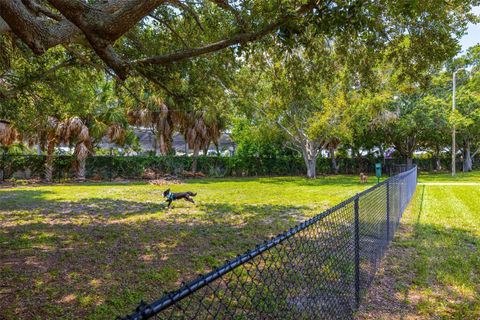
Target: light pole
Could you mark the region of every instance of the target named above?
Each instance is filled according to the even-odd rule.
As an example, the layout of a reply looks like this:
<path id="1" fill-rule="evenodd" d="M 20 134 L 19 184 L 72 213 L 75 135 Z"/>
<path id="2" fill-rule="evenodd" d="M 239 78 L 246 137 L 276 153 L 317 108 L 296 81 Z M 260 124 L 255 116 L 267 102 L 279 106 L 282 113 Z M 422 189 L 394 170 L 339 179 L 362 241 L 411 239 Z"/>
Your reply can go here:
<path id="1" fill-rule="evenodd" d="M 451 163 L 452 169 L 452 176 L 455 176 L 456 172 L 456 143 L 456 131 L 455 124 L 453 124 L 452 137 L 452 165 Z M 462 70 L 462 68 L 458 69 L 453 72 L 453 77 L 452 108 L 452 115 L 456 108 L 456 75 L 458 71 Z"/>

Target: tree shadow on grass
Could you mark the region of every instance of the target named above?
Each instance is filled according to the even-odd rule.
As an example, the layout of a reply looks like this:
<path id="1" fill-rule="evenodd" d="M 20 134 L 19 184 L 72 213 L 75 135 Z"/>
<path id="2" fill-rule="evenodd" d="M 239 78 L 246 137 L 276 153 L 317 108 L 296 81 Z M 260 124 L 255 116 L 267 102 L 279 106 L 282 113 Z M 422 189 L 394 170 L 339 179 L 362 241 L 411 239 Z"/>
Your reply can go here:
<path id="1" fill-rule="evenodd" d="M 0 190 L 21 190 L 25 187 L 31 188 L 42 187 L 67 187 L 71 186 L 78 187 L 105 186 L 113 186 L 111 187 L 130 185 L 128 186 L 137 185 L 145 185 L 149 183 L 149 180 L 135 179 L 127 179 L 120 181 L 115 181 L 103 180 L 95 181 L 73 182 L 55 182 L 49 183 L 41 182 L 37 182 L 26 180 L 23 182 L 18 181 L 14 183 L 10 182 L 4 182 L 0 181 Z"/>
<path id="2" fill-rule="evenodd" d="M 30 319 L 39 318 L 71 319 L 76 318 L 110 319 L 116 315 L 129 313 L 140 299 L 151 301 L 163 295 L 163 291 L 175 289 L 181 280 L 192 280 L 198 273 L 210 270 L 214 267 L 294 225 L 306 207 L 297 206 L 253 205 L 236 205 L 225 203 L 205 203 L 192 210 L 183 207 L 168 211 L 163 211 L 163 204 L 99 198 L 88 198 L 76 202 L 45 199 L 49 191 L 18 189 L 1 193 L 0 220 L 0 318 Z"/>
<path id="3" fill-rule="evenodd" d="M 309 207 L 304 205 L 277 205 L 265 204 L 259 205 L 241 204 L 219 203 L 202 203 L 198 205 L 202 210 L 206 212 L 208 217 L 222 220 L 237 216 L 243 216 L 245 212 L 249 213 L 244 222 L 254 222 L 262 220 L 266 218 L 275 219 L 287 219 L 293 222 L 303 221 L 305 217 L 302 212 L 309 209 Z"/>
<path id="4" fill-rule="evenodd" d="M 69 219 L 83 217 L 97 217 L 105 219 L 121 219 L 128 215 L 139 214 L 141 215 L 157 213 L 166 210 L 166 205 L 161 194 L 158 195 L 158 202 L 150 202 L 152 201 L 141 202 L 108 198 L 88 198 L 75 201 L 67 201 L 63 199 L 48 199 L 45 197 L 55 192 L 42 190 L 30 190 L 14 189 L 0 193 L 0 212 L 3 212 L 3 223 L 42 217 L 50 219 Z"/>

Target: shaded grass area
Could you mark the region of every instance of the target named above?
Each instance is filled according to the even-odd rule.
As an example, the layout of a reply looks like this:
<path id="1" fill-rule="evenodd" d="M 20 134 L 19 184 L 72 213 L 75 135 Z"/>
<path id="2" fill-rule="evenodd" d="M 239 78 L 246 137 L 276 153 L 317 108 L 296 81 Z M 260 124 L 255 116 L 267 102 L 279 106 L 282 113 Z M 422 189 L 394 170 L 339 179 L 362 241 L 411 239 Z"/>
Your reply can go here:
<path id="1" fill-rule="evenodd" d="M 190 180 L 181 185 L 171 185 L 172 191 L 193 191 L 198 193 L 196 207 L 184 201 L 174 202 L 174 209 L 166 210 L 162 196 L 163 188 L 141 183 L 106 183 L 25 187 L 10 189 L 0 189 L 0 319 L 70 319 L 75 318 L 98 319 L 110 319 L 130 312 L 141 299 L 149 301 L 159 298 L 165 291 L 175 289 L 182 281 L 187 281 L 240 253 L 364 189 L 368 185 L 359 185 L 357 177 L 338 176 L 320 178 L 314 181 L 293 177 L 279 178 Z"/>
<path id="2" fill-rule="evenodd" d="M 369 293 L 357 318 L 361 319 L 480 319 L 480 201 L 480 186 L 446 185 L 419 185 L 414 199 L 411 204 L 396 238 L 388 252 L 381 271 Z M 473 173 L 472 178 L 478 173 Z"/>

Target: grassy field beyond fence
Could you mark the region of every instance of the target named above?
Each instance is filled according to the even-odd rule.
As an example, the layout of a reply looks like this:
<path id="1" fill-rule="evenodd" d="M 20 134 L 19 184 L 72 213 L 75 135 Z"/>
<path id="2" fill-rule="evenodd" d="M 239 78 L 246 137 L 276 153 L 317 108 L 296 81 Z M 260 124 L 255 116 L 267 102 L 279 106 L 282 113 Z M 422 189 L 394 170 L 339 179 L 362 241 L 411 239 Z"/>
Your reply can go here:
<path id="1" fill-rule="evenodd" d="M 358 319 L 469 319 L 476 320 L 480 318 L 480 172 L 461 173 L 452 178 L 450 174 L 434 175 L 421 175 L 416 195 L 403 219 L 402 225 L 383 263 L 383 270 L 373 286 Z"/>

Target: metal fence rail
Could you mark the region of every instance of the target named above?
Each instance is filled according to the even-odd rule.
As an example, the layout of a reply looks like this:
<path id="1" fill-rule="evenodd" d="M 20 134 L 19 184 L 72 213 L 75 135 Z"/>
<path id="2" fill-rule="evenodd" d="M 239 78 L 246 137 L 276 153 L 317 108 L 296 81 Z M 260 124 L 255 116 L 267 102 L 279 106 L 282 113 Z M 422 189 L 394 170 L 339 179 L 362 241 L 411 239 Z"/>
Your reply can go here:
<path id="1" fill-rule="evenodd" d="M 198 278 L 175 291 L 150 304 L 141 303 L 133 314 L 120 319 L 254 319 L 347 319 L 352 317 L 375 274 L 383 255 L 416 188 L 417 171 L 416 167 L 392 177 L 283 233 L 207 274 Z"/>

